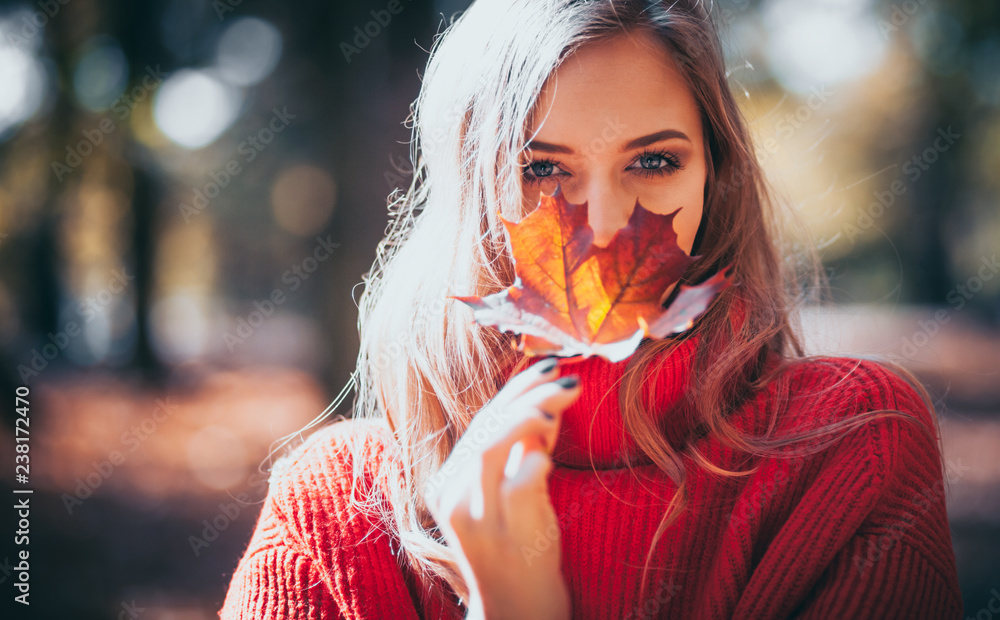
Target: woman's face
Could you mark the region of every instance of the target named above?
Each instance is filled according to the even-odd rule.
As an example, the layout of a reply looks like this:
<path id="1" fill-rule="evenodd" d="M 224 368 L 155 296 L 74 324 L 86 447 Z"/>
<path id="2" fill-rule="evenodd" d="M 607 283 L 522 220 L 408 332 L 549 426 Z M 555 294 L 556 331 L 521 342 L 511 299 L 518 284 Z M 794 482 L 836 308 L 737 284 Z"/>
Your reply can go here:
<path id="1" fill-rule="evenodd" d="M 670 57 L 649 34 L 633 33 L 587 44 L 565 60 L 546 84 L 537 103 L 534 124 L 528 129 L 532 137 L 523 156 L 523 183 L 526 212 L 537 206 L 540 191 L 551 195 L 559 182 L 567 200 L 573 203 L 588 202 L 589 223 L 595 234 L 594 244 L 605 247 L 617 230 L 626 225 L 637 200 L 653 213 L 666 214 L 681 208 L 673 220 L 679 246 L 689 255 L 702 217 L 706 165 L 699 108 Z"/>

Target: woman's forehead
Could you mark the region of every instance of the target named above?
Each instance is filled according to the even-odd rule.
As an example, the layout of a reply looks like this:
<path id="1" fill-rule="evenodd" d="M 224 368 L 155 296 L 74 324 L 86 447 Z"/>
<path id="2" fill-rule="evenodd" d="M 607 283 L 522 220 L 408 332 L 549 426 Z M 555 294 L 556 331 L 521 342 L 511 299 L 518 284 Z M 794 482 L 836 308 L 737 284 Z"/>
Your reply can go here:
<path id="1" fill-rule="evenodd" d="M 537 138 L 560 136 L 562 140 L 572 140 L 574 134 L 587 141 L 587 132 L 608 133 L 608 127 L 625 128 L 617 132 L 623 139 L 668 128 L 678 129 L 693 138 L 700 134 L 700 116 L 697 104 L 683 76 L 665 49 L 649 35 L 631 33 L 586 43 L 566 59 L 547 81 L 536 103 L 530 129 Z"/>

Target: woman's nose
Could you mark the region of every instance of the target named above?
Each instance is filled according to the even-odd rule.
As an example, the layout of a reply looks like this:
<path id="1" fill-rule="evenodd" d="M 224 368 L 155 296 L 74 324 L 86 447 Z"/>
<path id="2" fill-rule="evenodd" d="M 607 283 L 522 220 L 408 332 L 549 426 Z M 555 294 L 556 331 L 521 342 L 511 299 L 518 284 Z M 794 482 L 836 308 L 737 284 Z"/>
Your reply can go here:
<path id="1" fill-rule="evenodd" d="M 636 199 L 634 195 L 630 196 L 619 188 L 597 185 L 592 185 L 580 201 L 588 201 L 588 221 L 594 233 L 594 244 L 600 247 L 606 247 L 618 230 L 627 225 L 635 205 Z"/>

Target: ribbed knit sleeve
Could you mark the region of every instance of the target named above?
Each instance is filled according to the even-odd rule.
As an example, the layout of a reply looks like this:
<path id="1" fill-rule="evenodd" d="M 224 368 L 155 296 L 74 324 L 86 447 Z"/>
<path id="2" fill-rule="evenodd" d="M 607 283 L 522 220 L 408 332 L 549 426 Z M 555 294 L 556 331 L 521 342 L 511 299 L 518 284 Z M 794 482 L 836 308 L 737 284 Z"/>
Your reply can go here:
<path id="1" fill-rule="evenodd" d="M 946 512 L 946 481 L 931 413 L 913 388 L 904 380 L 884 367 L 871 362 L 863 362 L 857 370 L 867 377 L 869 406 L 872 410 L 884 408 L 913 414 L 930 434 L 910 422 L 894 419 L 882 420 L 872 434 L 878 438 L 872 483 L 877 494 L 874 506 L 822 575 L 802 613 L 802 618 L 836 618 L 877 619 L 907 618 L 950 619 L 961 618 L 963 611 Z"/>
<path id="2" fill-rule="evenodd" d="M 363 453 L 372 464 L 377 462 L 379 444 L 368 425 L 352 421 L 335 423 L 313 434 L 308 441 L 276 466 L 269 491 L 249 546 L 234 573 L 220 616 L 221 620 L 250 619 L 305 619 L 418 618 L 411 596 L 387 533 L 369 512 L 352 507 L 350 500 L 352 475 L 351 454 L 346 444 L 364 445 Z M 355 490 L 355 497 L 362 497 L 361 490 Z"/>
<path id="3" fill-rule="evenodd" d="M 290 618 L 316 620 L 328 619 L 341 620 L 345 618 L 334 599 L 328 581 L 311 558 L 290 548 L 284 544 L 278 542 L 273 546 L 256 551 L 242 561 L 234 576 L 223 608 L 219 614 L 222 619 Z"/>
<path id="4" fill-rule="evenodd" d="M 768 617 L 880 619 L 902 618 L 953 619 L 962 617 L 962 606 L 945 506 L 945 489 L 938 444 L 930 411 L 907 382 L 876 362 L 861 361 L 850 373 L 856 375 L 853 395 L 841 389 L 842 396 L 853 400 L 859 413 L 886 409 L 909 413 L 917 418 L 917 424 L 896 418 L 876 420 L 855 431 L 800 473 L 808 477 L 812 468 L 820 467 L 764 556 L 745 592 L 756 594 L 738 608 L 737 617 Z"/>

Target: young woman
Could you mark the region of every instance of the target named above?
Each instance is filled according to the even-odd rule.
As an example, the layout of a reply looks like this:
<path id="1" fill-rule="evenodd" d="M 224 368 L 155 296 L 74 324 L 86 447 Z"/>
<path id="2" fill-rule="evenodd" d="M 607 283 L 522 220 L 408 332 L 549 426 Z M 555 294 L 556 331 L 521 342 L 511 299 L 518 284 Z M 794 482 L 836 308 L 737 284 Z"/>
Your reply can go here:
<path id="1" fill-rule="evenodd" d="M 354 418 L 326 426 L 273 468 L 270 491 L 254 536 L 233 577 L 222 618 L 959 618 L 962 608 L 944 501 L 942 462 L 933 408 L 925 390 L 904 370 L 867 360 L 804 356 L 793 327 L 794 305 L 802 296 L 794 262 L 779 254 L 779 228 L 751 142 L 727 82 L 720 44 L 705 3 L 694 0 L 479 0 L 436 42 L 415 111 L 415 180 L 393 204 L 395 219 L 368 278 L 359 321 L 361 340 Z M 663 340 L 646 339 L 629 359 L 614 364 L 600 357 L 533 360 L 517 352 L 512 335 L 473 322 L 470 309 L 446 295 L 490 295 L 514 283 L 514 265 L 500 215 L 516 222 L 558 187 L 573 204 L 586 202 L 595 244 L 604 246 L 627 221 L 636 201 L 657 214 L 678 211 L 674 224 L 682 250 L 699 257 L 681 283 L 698 283 L 731 263 L 737 285 L 724 290 L 688 332 Z M 823 283 L 812 253 L 810 288 Z"/>

